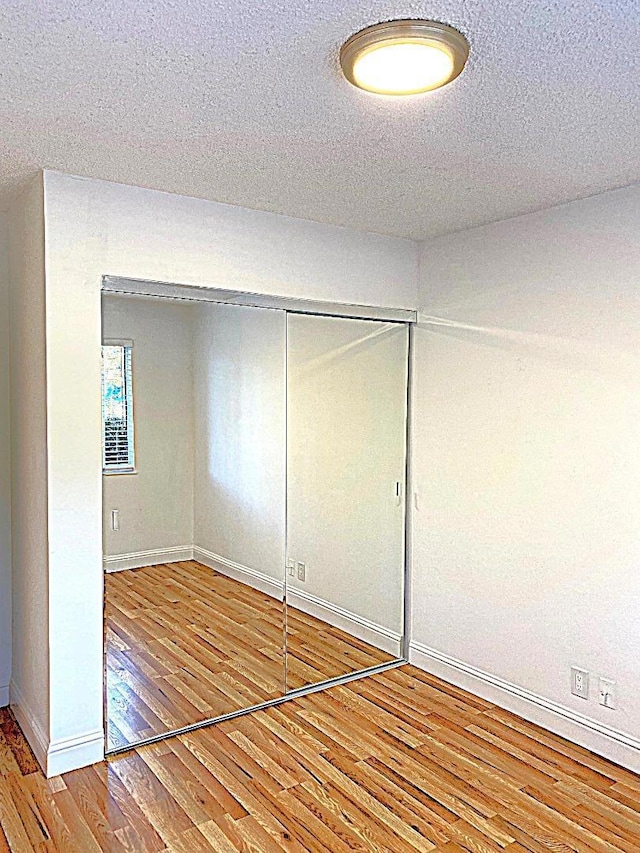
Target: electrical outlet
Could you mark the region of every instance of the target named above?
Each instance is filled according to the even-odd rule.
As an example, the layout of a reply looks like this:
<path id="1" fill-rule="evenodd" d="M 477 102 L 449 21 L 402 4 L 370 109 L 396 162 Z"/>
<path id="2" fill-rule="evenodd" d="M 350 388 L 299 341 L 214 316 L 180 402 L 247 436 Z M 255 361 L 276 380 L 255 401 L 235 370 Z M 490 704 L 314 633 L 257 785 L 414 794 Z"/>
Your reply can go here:
<path id="1" fill-rule="evenodd" d="M 287 572 L 289 576 L 295 576 L 295 570 L 296 572 L 295 564 L 295 560 L 292 558 L 287 558 L 286 564 Z"/>
<path id="2" fill-rule="evenodd" d="M 581 698 L 588 699 L 589 695 L 589 672 L 577 667 L 571 667 L 571 693 Z"/>
<path id="3" fill-rule="evenodd" d="M 297 564 L 297 577 L 299 581 L 305 582 L 306 578 L 306 564 L 302 562 L 298 561 Z"/>
<path id="4" fill-rule="evenodd" d="M 612 709 L 616 709 L 617 705 L 616 689 L 616 685 L 615 681 L 601 677 L 599 679 L 599 701 L 600 705 Z"/>

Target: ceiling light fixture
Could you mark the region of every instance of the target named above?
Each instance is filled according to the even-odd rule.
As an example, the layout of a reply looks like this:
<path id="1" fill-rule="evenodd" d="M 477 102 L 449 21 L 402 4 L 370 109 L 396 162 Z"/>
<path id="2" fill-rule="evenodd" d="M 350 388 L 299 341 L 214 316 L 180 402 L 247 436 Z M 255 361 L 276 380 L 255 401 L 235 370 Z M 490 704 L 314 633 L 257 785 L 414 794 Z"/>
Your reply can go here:
<path id="1" fill-rule="evenodd" d="M 412 95 L 434 90 L 447 84 L 456 78 L 464 68 L 469 52 L 469 45 L 464 35 L 454 28 L 439 22 L 409 19 L 389 21 L 370 26 L 352 35 L 344 44 L 340 53 L 340 62 L 344 75 L 350 83 L 366 91 L 386 95 Z"/>

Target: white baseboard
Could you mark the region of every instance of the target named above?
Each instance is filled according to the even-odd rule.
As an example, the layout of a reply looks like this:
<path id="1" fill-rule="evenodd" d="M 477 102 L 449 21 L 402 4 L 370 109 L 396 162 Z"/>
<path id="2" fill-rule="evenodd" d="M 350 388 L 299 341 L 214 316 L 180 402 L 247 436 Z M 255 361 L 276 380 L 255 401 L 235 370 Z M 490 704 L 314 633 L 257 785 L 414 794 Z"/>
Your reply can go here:
<path id="1" fill-rule="evenodd" d="M 9 705 L 9 685 L 0 686 L 0 708 Z"/>
<path id="2" fill-rule="evenodd" d="M 640 741 L 636 738 L 539 695 L 419 643 L 411 641 L 409 657 L 410 662 L 421 669 L 517 715 L 635 772 L 640 774 Z"/>
<path id="3" fill-rule="evenodd" d="M 207 550 L 199 546 L 193 546 L 193 559 L 212 569 L 275 598 L 282 599 L 283 595 L 283 584 L 275 579 L 259 571 L 242 565 Z"/>
<path id="4" fill-rule="evenodd" d="M 10 705 L 17 721 L 38 762 L 46 774 L 47 764 L 48 738 L 44 730 L 29 707 L 16 683 L 12 680 L 10 686 Z"/>
<path id="5" fill-rule="evenodd" d="M 22 731 L 45 775 L 48 778 L 93 764 L 104 760 L 104 734 L 102 730 L 93 731 L 71 738 L 50 741 L 36 717 L 25 701 L 22 693 L 13 680 L 10 686 L 11 707 L 19 726 Z"/>
<path id="6" fill-rule="evenodd" d="M 65 773 L 100 762 L 104 760 L 104 732 L 100 730 L 94 730 L 76 737 L 57 740 L 50 743 L 48 748 L 46 774 L 47 778 Z"/>
<path id="7" fill-rule="evenodd" d="M 402 653 L 402 635 L 342 608 L 328 601 L 319 598 L 298 588 L 287 588 L 287 603 L 297 609 L 349 634 L 354 637 L 396 657 L 400 657 Z"/>
<path id="8" fill-rule="evenodd" d="M 193 546 L 182 545 L 169 548 L 158 549 L 108 556 L 103 557 L 104 570 L 108 573 L 130 569 L 188 560 L 192 560 L 194 552 Z"/>

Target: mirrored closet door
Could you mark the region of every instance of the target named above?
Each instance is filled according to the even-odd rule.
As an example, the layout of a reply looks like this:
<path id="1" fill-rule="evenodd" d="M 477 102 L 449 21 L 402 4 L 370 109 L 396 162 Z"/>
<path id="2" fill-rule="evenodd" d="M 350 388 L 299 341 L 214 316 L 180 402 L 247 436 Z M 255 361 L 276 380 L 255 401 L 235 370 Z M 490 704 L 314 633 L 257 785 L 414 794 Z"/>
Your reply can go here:
<path id="1" fill-rule="evenodd" d="M 326 316 L 269 305 L 231 304 L 224 293 L 146 283 L 151 293 L 115 283 L 102 294 L 103 507 L 105 590 L 105 708 L 107 752 L 112 752 L 284 698 L 289 693 L 393 662 L 403 656 L 408 326 L 403 323 Z"/>
<path id="2" fill-rule="evenodd" d="M 103 297 L 103 476 L 105 591 L 106 747 L 110 751 L 284 695 L 285 416 L 285 345 L 286 317 L 283 311 L 223 304 L 105 293 Z"/>
<path id="3" fill-rule="evenodd" d="M 287 318 L 287 687 L 289 691 L 379 665 L 402 656 L 404 608 L 405 506 L 408 332 L 407 325 L 356 319 L 290 314 Z"/>

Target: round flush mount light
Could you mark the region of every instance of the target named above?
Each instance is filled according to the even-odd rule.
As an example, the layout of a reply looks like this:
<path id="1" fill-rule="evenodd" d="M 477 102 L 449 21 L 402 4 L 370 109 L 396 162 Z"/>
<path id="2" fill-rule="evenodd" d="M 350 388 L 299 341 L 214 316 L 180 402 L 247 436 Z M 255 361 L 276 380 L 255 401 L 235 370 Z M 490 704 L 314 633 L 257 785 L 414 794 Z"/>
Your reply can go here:
<path id="1" fill-rule="evenodd" d="M 409 19 L 389 21 L 370 26 L 352 35 L 344 44 L 340 53 L 340 62 L 344 75 L 350 83 L 366 91 L 386 95 L 412 95 L 426 92 L 442 87 L 456 78 L 463 69 L 469 55 L 469 45 L 464 35 L 454 28 L 439 22 Z"/>

